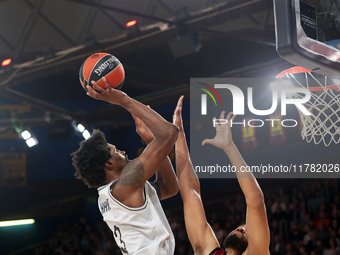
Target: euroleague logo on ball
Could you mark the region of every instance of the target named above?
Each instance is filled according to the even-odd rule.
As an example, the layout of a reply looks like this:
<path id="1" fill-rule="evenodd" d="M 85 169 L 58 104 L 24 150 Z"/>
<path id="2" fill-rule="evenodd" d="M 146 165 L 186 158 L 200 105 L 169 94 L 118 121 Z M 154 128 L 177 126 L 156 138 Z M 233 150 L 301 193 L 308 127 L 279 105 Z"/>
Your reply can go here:
<path id="1" fill-rule="evenodd" d="M 92 58 L 96 58 L 100 56 L 98 54 L 94 54 L 90 57 Z"/>

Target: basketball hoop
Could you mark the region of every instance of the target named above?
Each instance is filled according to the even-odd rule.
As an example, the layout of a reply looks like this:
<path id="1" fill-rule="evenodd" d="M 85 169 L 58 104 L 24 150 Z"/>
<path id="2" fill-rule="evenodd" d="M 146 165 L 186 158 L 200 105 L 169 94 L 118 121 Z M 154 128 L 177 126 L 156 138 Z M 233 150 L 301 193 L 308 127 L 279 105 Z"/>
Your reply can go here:
<path id="1" fill-rule="evenodd" d="M 311 92 L 311 99 L 303 105 L 313 114 L 311 115 L 305 115 L 298 109 L 302 124 L 301 137 L 309 143 L 312 141 L 316 144 L 323 142 L 325 146 L 329 146 L 333 142 L 336 144 L 340 143 L 340 81 L 331 79 L 326 76 L 321 76 L 319 77 L 311 71 L 302 67 L 299 66 L 290 68 L 278 74 L 276 78 L 281 80 L 285 78 L 289 83 L 290 86 L 306 88 Z M 299 99 L 304 97 L 298 93 L 294 93 L 291 97 Z"/>

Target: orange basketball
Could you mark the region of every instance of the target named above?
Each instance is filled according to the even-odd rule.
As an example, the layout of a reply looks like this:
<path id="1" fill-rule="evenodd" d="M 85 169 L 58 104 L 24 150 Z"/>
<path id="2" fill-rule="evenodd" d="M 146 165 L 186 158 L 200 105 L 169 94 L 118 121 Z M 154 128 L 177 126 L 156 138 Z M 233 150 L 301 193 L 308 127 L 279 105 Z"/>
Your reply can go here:
<path id="1" fill-rule="evenodd" d="M 93 87 L 91 81 L 96 81 L 102 88 L 106 89 L 106 86 L 101 78 L 105 77 L 112 88 L 119 89 L 122 87 L 125 77 L 125 72 L 123 66 L 119 60 L 114 56 L 110 54 L 106 53 L 95 53 L 86 59 L 81 66 L 79 73 L 80 82 L 83 88 L 87 91 L 86 86 L 89 85 Z"/>

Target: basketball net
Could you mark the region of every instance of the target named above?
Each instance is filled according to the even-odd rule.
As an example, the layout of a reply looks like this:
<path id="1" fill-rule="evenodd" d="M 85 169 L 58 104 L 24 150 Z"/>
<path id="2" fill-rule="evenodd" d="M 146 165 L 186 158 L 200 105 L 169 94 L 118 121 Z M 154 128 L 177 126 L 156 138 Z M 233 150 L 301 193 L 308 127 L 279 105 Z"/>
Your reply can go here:
<path id="1" fill-rule="evenodd" d="M 325 146 L 329 146 L 333 142 L 337 145 L 340 141 L 340 99 L 339 95 L 340 87 L 340 81 L 329 79 L 327 76 L 317 77 L 309 70 L 301 67 L 293 67 L 282 72 L 277 76 L 280 80 L 284 79 L 290 83 L 290 86 L 305 88 L 311 91 L 311 98 L 308 102 L 303 104 L 313 115 L 304 115 L 297 107 L 302 124 L 301 137 L 309 143 L 313 141 L 316 144 L 323 142 Z M 306 94 L 293 93 L 291 98 L 302 99 Z M 328 85 L 329 81 L 333 81 L 334 84 Z"/>

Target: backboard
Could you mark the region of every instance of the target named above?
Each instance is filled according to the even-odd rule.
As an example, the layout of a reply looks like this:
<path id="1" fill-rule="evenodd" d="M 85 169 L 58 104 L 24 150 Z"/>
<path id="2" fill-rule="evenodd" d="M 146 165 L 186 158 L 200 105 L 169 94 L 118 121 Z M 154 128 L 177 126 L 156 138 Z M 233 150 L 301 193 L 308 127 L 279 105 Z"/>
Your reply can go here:
<path id="1" fill-rule="evenodd" d="M 279 55 L 286 60 L 294 64 L 333 78 L 340 78 L 340 0 L 274 0 L 274 12 L 276 40 L 276 48 Z"/>

